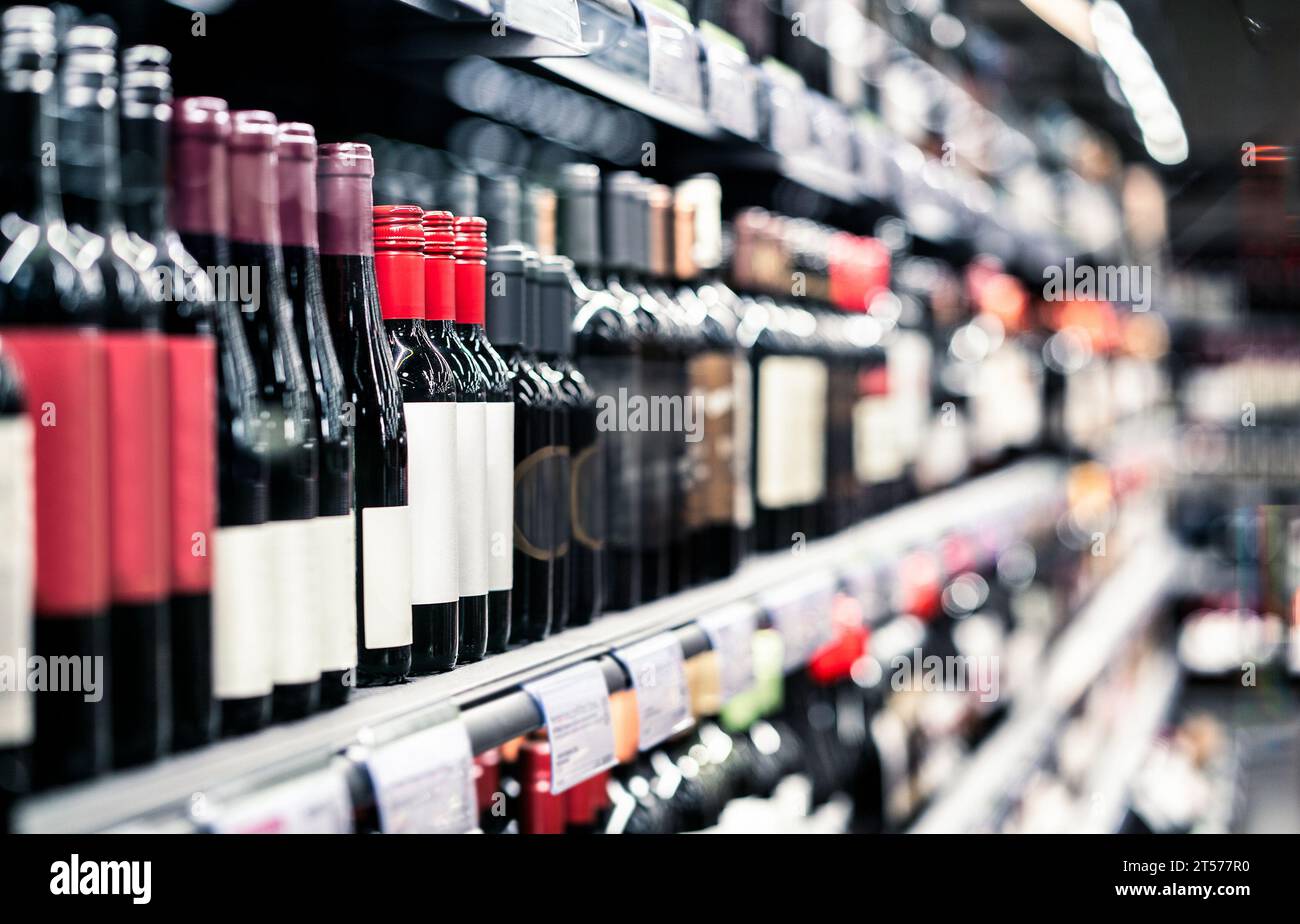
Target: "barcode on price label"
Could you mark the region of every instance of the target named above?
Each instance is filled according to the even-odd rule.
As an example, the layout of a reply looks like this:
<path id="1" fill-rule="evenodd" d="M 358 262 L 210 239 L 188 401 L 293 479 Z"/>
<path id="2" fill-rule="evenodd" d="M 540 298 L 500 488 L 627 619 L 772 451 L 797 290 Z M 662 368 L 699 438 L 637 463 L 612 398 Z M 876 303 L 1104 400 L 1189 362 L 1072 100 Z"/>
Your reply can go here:
<path id="1" fill-rule="evenodd" d="M 636 695 L 639 725 L 639 750 L 646 751 L 690 725 L 689 693 L 681 644 L 672 633 L 665 633 L 613 652 L 614 657 L 622 663 L 631 678 Z"/>
<path id="2" fill-rule="evenodd" d="M 790 671 L 806 665 L 816 651 L 832 638 L 831 608 L 834 596 L 835 582 L 831 575 L 820 575 L 764 597 L 763 604 L 773 626 L 782 638 L 784 645 L 784 669 Z"/>
<path id="3" fill-rule="evenodd" d="M 212 830 L 220 834 L 340 834 L 353 832 L 352 807 L 345 775 L 336 769 L 324 769 L 274 785 L 218 808 Z"/>
<path id="4" fill-rule="evenodd" d="M 720 695 L 724 703 L 750 687 L 753 682 L 753 637 L 757 628 L 758 614 L 756 607 L 748 603 L 738 603 L 720 609 L 700 619 L 699 624 L 708 637 L 712 649 L 716 652 L 720 667 L 721 684 Z"/>
<path id="5" fill-rule="evenodd" d="M 443 834 L 468 832 L 476 826 L 477 812 L 471 742 L 463 722 L 455 719 L 420 730 L 375 748 L 365 759 L 374 786 L 381 830 L 390 834 Z"/>
<path id="6" fill-rule="evenodd" d="M 583 662 L 560 672 L 527 684 L 523 688 L 532 696 L 541 711 L 551 746 L 551 793 L 558 794 L 615 765 L 615 746 L 608 687 L 601 669 L 595 662 Z"/>

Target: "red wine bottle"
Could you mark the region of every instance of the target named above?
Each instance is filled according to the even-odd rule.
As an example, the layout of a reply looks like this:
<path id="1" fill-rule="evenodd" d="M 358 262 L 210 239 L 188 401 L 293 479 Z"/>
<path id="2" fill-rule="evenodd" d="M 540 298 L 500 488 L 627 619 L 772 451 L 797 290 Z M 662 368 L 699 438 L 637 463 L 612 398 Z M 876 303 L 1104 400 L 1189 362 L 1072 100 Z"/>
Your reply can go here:
<path id="1" fill-rule="evenodd" d="M 577 360 L 597 399 L 597 426 L 603 437 L 600 453 L 607 486 L 604 532 L 597 537 L 604 545 L 604 607 L 609 610 L 626 610 L 641 602 L 641 516 L 643 484 L 639 434 L 618 425 L 619 398 L 640 393 L 642 374 L 634 313 L 635 299 L 622 299 L 604 288 L 602 260 L 599 170 L 592 164 L 569 164 L 560 173 L 557 227 L 561 250 L 575 261 L 576 276 L 572 283 L 578 303 L 574 324 Z M 599 527 L 597 518 L 587 529 Z"/>
<path id="2" fill-rule="evenodd" d="M 319 707 L 321 667 L 317 575 L 312 522 L 318 511 L 318 433 L 311 388 L 293 328 L 292 305 L 288 298 L 281 246 L 277 165 L 277 121 L 270 112 L 240 111 L 233 114 L 230 147 L 231 258 L 239 273 L 247 277 L 241 292 L 240 312 L 262 390 L 264 423 L 271 469 L 268 533 L 273 573 L 273 716 L 280 721 L 309 715 Z"/>
<path id="3" fill-rule="evenodd" d="M 279 206 L 287 291 L 292 307 L 294 331 L 309 383 L 319 435 L 318 514 L 312 524 L 313 550 L 318 576 L 316 605 L 320 657 L 322 706 L 337 706 L 347 701 L 354 678 L 356 662 L 356 572 L 355 527 L 352 509 L 352 438 L 345 420 L 343 374 L 326 319 L 320 272 L 316 179 L 317 145 L 313 126 L 301 123 L 284 123 L 277 129 Z"/>
<path id="4" fill-rule="evenodd" d="M 0 332 L 0 533 L 6 537 L 6 546 L 0 550 L 0 657 L 24 670 L 32 647 L 34 594 L 35 544 L 33 513 L 33 428 L 17 369 L 5 354 L 4 336 Z M 6 820 L 11 802 L 30 788 L 30 752 L 34 731 L 34 709 L 30 691 L 10 688 L 0 698 L 0 831 L 7 831 Z"/>
<path id="5" fill-rule="evenodd" d="M 192 748 L 214 739 L 216 729 L 212 669 L 210 544 L 215 526 L 217 485 L 216 462 L 216 346 L 213 334 L 210 286 L 167 222 L 165 186 L 172 104 L 169 52 L 157 46 L 137 46 L 124 51 L 120 128 L 122 145 L 122 218 L 139 246 L 151 248 L 152 260 L 146 274 L 164 305 L 162 318 L 167 360 L 167 431 L 169 435 L 170 513 L 167 535 L 171 586 L 170 611 L 170 673 L 173 748 Z"/>
<path id="6" fill-rule="evenodd" d="M 459 533 L 456 471 L 447 464 L 456 457 L 457 426 L 456 385 L 450 363 L 432 344 L 425 331 L 425 246 L 424 211 L 417 206 L 377 206 L 374 210 L 375 267 L 385 334 L 402 391 L 408 442 L 408 476 L 411 523 L 413 644 L 412 674 L 446 671 L 456 666 L 459 648 Z M 444 230 L 443 238 L 451 238 L 450 229 Z"/>
<path id="7" fill-rule="evenodd" d="M 486 402 L 487 382 L 478 364 L 456 331 L 455 268 L 454 259 L 426 261 L 426 273 L 440 274 L 431 286 L 426 279 L 426 332 L 438 351 L 446 358 L 455 379 L 457 403 L 456 482 L 458 542 L 457 547 L 459 598 L 459 662 L 481 660 L 487 649 L 488 544 L 485 477 L 486 473 Z M 447 212 L 433 212 L 425 217 L 425 228 L 450 227 L 453 217 Z M 444 300 L 449 293 L 454 301 L 450 305 Z"/>
<path id="8" fill-rule="evenodd" d="M 540 467 L 550 446 L 549 390 L 524 347 L 527 291 L 525 250 L 517 246 L 494 247 L 488 255 L 487 269 L 490 280 L 485 312 L 488 336 L 500 351 L 510 373 L 513 409 L 513 606 L 509 637 L 510 645 L 545 636 L 549 629 L 552 583 L 550 555 L 545 534 L 546 508 Z"/>
<path id="9" fill-rule="evenodd" d="M 237 267 L 231 265 L 229 238 L 229 113 L 225 100 L 198 97 L 179 100 L 174 113 L 171 179 L 173 215 L 185 252 L 178 261 L 199 303 L 209 302 L 217 346 L 216 403 L 217 524 L 207 551 L 212 561 L 212 687 L 222 735 L 240 735 L 263 727 L 271 720 L 274 593 L 269 534 L 270 464 L 263 424 L 262 389 L 240 315 Z"/>
<path id="10" fill-rule="evenodd" d="M 463 217 L 456 220 L 456 245 L 455 296 L 457 333 L 476 362 L 487 384 L 485 493 L 488 553 L 488 618 L 487 651 L 503 652 L 508 645 L 511 620 L 511 594 L 513 583 L 513 510 L 514 408 L 509 369 L 485 333 L 485 310 L 487 235 L 487 224 L 481 217 Z"/>
<path id="11" fill-rule="evenodd" d="M 0 258 L 7 270 L 0 276 L 0 336 L 23 381 L 35 433 L 36 598 L 35 645 L 38 656 L 73 658 L 94 672 L 101 698 L 88 702 L 87 690 L 43 691 L 36 698 L 38 736 L 34 750 L 34 775 L 37 786 L 63 783 L 102 773 L 111 763 L 110 709 L 101 668 L 108 651 L 109 563 L 107 460 L 107 378 L 103 341 L 97 330 L 103 319 L 103 285 L 96 267 L 77 262 L 78 246 L 65 226 L 59 196 L 60 167 L 41 160 L 55 141 L 53 78 L 54 18 L 46 9 L 15 7 L 4 12 L 0 54 L 0 124 L 6 126 L 0 141 Z"/>
<path id="12" fill-rule="evenodd" d="M 368 144 L 342 143 L 321 146 L 317 172 L 322 281 L 330 327 L 344 373 L 347 419 L 351 423 L 354 458 L 354 504 L 357 520 L 357 684 L 378 685 L 402 682 L 411 669 L 413 617 L 411 530 L 407 475 L 408 441 L 401 389 L 383 327 L 375 271 L 372 217 L 374 161 Z"/>
<path id="13" fill-rule="evenodd" d="M 139 269 L 150 257 L 131 237 L 121 220 L 117 113 L 116 34 L 106 27 L 77 25 L 64 35 L 60 68 L 61 109 L 59 143 L 65 214 L 81 248 L 80 259 L 97 264 L 105 282 L 105 344 L 108 380 L 110 571 L 112 585 L 110 698 L 113 708 L 114 766 L 125 767 L 156 760 L 170 747 L 169 614 L 170 579 L 169 528 L 170 489 L 166 343 L 161 333 L 161 305 L 153 297 Z"/>

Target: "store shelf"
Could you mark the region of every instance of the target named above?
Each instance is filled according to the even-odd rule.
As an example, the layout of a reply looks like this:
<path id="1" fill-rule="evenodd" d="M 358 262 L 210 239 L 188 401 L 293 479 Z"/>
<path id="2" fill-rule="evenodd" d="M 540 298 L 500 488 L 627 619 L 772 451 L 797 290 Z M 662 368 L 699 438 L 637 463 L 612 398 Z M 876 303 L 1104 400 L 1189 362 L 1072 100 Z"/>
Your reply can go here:
<path id="1" fill-rule="evenodd" d="M 948 532 L 1016 516 L 1060 496 L 1062 468 L 1056 461 L 1035 458 L 900 508 L 833 537 L 808 543 L 801 551 L 774 553 L 749 559 L 732 577 L 630 611 L 606 616 L 590 626 L 570 629 L 550 639 L 438 675 L 393 687 L 359 690 L 349 704 L 308 719 L 163 760 L 151 766 L 28 799 L 16 808 L 15 829 L 30 832 L 101 830 L 189 805 L 195 795 L 272 767 L 319 758 L 322 762 L 354 743 L 365 728 L 446 709 L 447 704 L 481 713 L 484 721 L 470 731 L 477 751 L 486 749 L 541 724 L 519 690 L 523 684 L 581 661 L 602 657 L 614 649 L 661 632 L 680 629 L 727 604 L 749 600 L 822 572 L 839 576 L 876 567 L 918 544 L 932 542 Z M 522 703 L 524 727 L 518 727 Z"/>
<path id="2" fill-rule="evenodd" d="M 1040 762 L 1067 712 L 1148 620 L 1176 578 L 1182 561 L 1181 551 L 1163 535 L 1135 549 L 1129 559 L 1112 575 L 1076 617 L 1052 651 L 1039 693 L 1022 697 L 1019 706 L 991 738 L 982 746 L 955 781 L 936 800 L 911 829 L 913 833 L 967 833 L 986 830 L 993 824 L 1008 795 L 1020 791 L 1020 785 Z"/>

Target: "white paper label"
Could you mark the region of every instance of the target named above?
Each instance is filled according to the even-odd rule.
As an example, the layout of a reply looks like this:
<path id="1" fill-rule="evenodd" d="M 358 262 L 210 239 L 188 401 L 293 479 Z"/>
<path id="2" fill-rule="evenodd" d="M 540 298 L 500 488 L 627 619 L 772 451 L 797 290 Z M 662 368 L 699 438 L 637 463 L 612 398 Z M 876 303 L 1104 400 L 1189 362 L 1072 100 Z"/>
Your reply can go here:
<path id="1" fill-rule="evenodd" d="M 636 694 L 639 724 L 639 750 L 646 751 L 690 725 L 692 720 L 689 704 L 689 693 L 681 644 L 670 631 L 646 640 L 614 651 L 613 655 L 627 670 Z"/>
<path id="2" fill-rule="evenodd" d="M 834 594 L 834 580 L 828 576 L 822 575 L 768 596 L 763 602 L 773 626 L 782 637 L 784 648 L 784 669 L 788 671 L 805 666 L 817 650 L 830 641 L 832 634 L 832 621 L 831 610 Z"/>
<path id="3" fill-rule="evenodd" d="M 486 468 L 486 404 L 482 402 L 465 402 L 456 404 L 457 444 L 457 488 L 459 540 L 459 593 L 462 598 L 486 595 L 489 585 L 488 567 L 489 553 L 488 520 L 486 490 L 487 473 Z"/>
<path id="4" fill-rule="evenodd" d="M 571 45 L 580 45 L 582 36 L 579 12 L 576 0 L 504 0 L 504 20 L 507 28 L 520 30 L 540 37 L 549 38 Z"/>
<path id="5" fill-rule="evenodd" d="M 513 586 L 514 461 L 514 403 L 494 402 L 487 405 L 486 420 L 487 431 L 486 450 L 486 485 L 489 553 L 489 590 L 510 590 Z"/>
<path id="6" fill-rule="evenodd" d="M 317 579 L 317 564 L 314 558 L 314 535 L 311 520 L 270 521 L 265 527 L 271 548 L 273 592 L 273 679 L 276 684 L 301 684 L 319 679 L 320 661 L 320 633 L 317 621 L 320 614 L 320 585 Z"/>
<path id="7" fill-rule="evenodd" d="M 362 567 L 365 644 L 368 650 L 406 646 L 412 643 L 413 622 L 411 608 L 411 519 L 409 506 L 366 507 L 362 511 Z"/>
<path id="8" fill-rule="evenodd" d="M 376 748 L 365 760 L 374 785 L 381 830 L 387 834 L 447 834 L 466 833 L 478 825 L 472 749 L 463 721 L 456 719 L 404 736 L 393 742 Z"/>
<path id="9" fill-rule="evenodd" d="M 271 693 L 275 611 L 270 538 L 265 524 L 246 526 L 223 527 L 216 530 L 212 548 L 213 662 L 215 695 L 220 699 L 239 699 L 264 696 Z"/>
<path id="10" fill-rule="evenodd" d="M 757 629 L 757 613 L 754 607 L 747 603 L 737 603 L 718 610 L 698 620 L 700 626 L 709 638 L 711 648 L 715 651 L 719 664 L 721 698 L 724 703 L 736 695 L 750 688 L 753 683 L 753 637 Z"/>
<path id="11" fill-rule="evenodd" d="M 0 629 L 0 657 L 12 659 L 17 671 L 27 672 L 26 653 L 33 649 L 34 589 L 34 556 L 33 431 L 29 418 L 23 415 L 0 421 L 0 538 Z M 0 747 L 30 743 L 33 733 L 33 700 L 25 684 L 14 683 L 9 689 L 0 689 Z"/>
<path id="12" fill-rule="evenodd" d="M 234 802 L 228 807 L 219 809 L 212 827 L 217 834 L 348 834 L 354 831 L 352 807 L 346 779 L 340 771 L 326 769 L 281 783 Z"/>
<path id="13" fill-rule="evenodd" d="M 853 464 L 856 480 L 861 484 L 870 485 L 894 480 L 902 475 L 905 463 L 897 443 L 896 405 L 888 395 L 874 395 L 861 398 L 855 403 L 853 411 Z"/>
<path id="14" fill-rule="evenodd" d="M 458 457 L 458 405 L 453 402 L 407 402 L 405 406 L 408 440 L 408 482 L 412 543 L 412 603 L 419 605 L 454 602 L 459 596 L 458 468 L 450 462 Z"/>
<path id="15" fill-rule="evenodd" d="M 649 3 L 644 3 L 639 6 L 645 18 L 649 51 L 649 85 L 652 92 L 695 108 L 703 108 L 703 95 L 699 51 L 691 24 Z"/>
<path id="16" fill-rule="evenodd" d="M 615 765 L 614 737 L 607 685 L 600 667 L 594 662 L 584 662 L 565 670 L 525 685 L 525 689 L 538 704 L 547 728 L 551 750 L 551 794 L 558 794 Z"/>
<path id="17" fill-rule="evenodd" d="M 320 626 L 322 671 L 346 671 L 356 666 L 356 556 L 355 519 L 352 514 L 320 517 L 313 521 L 314 539 L 318 564 L 317 573 L 321 594 Z"/>
<path id="18" fill-rule="evenodd" d="M 758 371 L 759 381 L 757 498 L 762 505 L 773 510 L 815 502 L 823 496 L 825 477 L 825 420 L 827 408 L 827 369 L 820 360 L 804 357 L 769 357 L 762 360 Z"/>

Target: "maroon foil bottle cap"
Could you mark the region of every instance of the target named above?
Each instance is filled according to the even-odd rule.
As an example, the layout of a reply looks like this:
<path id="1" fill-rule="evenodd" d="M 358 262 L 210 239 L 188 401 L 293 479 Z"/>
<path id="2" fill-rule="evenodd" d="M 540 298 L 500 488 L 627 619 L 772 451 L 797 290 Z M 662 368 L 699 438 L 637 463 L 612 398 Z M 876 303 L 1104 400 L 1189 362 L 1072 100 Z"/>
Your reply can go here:
<path id="1" fill-rule="evenodd" d="M 279 207 L 282 243 L 287 246 L 313 248 L 318 247 L 317 218 L 316 165 L 317 148 L 314 128 L 307 123 L 279 123 L 277 130 L 278 179 L 280 202 Z"/>
<path id="2" fill-rule="evenodd" d="M 479 814 L 483 814 L 493 809 L 497 793 L 500 789 L 501 769 L 501 755 L 499 750 L 494 749 L 474 757 L 474 781 Z"/>
<path id="3" fill-rule="evenodd" d="M 320 246 L 322 254 L 373 256 L 373 196 L 372 183 L 374 164 L 370 147 L 364 143 L 342 142 L 319 146 L 316 172 L 320 215 L 319 220 Z"/>
<path id="4" fill-rule="evenodd" d="M 273 114 L 265 111 L 246 110 L 233 112 L 230 142 L 230 234 L 233 241 L 280 246 L 279 195 L 277 173 L 276 143 L 278 124 Z"/>
<path id="5" fill-rule="evenodd" d="M 177 229 L 185 233 L 226 237 L 229 231 L 228 141 L 231 131 L 231 121 L 226 100 L 212 97 L 190 97 L 178 100 L 174 106 L 172 130 L 173 134 L 171 179 L 174 218 Z"/>
<path id="6" fill-rule="evenodd" d="M 257 110 L 242 110 L 234 112 L 231 136 L 231 145 L 233 149 L 268 152 L 275 151 L 278 128 L 278 121 L 273 113 Z"/>
<path id="7" fill-rule="evenodd" d="M 317 156 L 317 142 L 314 127 L 310 124 L 298 122 L 279 123 L 277 130 L 277 148 L 280 159 L 307 160 L 315 162 Z"/>

